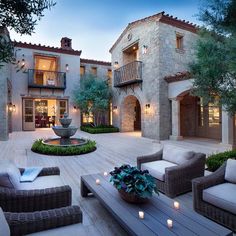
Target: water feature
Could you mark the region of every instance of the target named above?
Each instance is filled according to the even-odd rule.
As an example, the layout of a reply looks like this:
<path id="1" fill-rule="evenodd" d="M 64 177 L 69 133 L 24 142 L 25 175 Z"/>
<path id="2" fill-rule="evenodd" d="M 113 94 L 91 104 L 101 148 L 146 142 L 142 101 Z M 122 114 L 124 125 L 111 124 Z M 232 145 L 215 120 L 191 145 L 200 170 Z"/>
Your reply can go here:
<path id="1" fill-rule="evenodd" d="M 55 134 L 61 138 L 48 139 L 43 141 L 44 144 L 54 146 L 62 146 L 66 147 L 71 146 L 80 146 L 85 144 L 88 142 L 84 139 L 80 138 L 72 138 L 70 137 L 74 136 L 78 129 L 78 127 L 72 126 L 70 126 L 72 119 L 68 117 L 68 115 L 65 111 L 63 118 L 60 118 L 59 121 L 61 125 L 62 126 L 53 126 L 52 128 Z"/>

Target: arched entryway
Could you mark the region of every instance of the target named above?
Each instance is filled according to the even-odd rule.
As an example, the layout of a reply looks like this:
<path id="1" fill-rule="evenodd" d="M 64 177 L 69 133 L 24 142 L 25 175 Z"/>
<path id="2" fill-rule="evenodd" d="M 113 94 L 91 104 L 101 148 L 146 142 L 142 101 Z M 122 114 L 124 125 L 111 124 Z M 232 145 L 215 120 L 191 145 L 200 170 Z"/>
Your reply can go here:
<path id="1" fill-rule="evenodd" d="M 184 137 L 200 137 L 216 139 L 221 139 L 221 108 L 213 103 L 209 103 L 208 106 L 204 106 L 203 101 L 199 97 L 191 96 L 189 92 L 179 96 L 180 104 L 180 135 Z"/>
<path id="2" fill-rule="evenodd" d="M 122 104 L 121 124 L 121 131 L 124 132 L 141 131 L 141 106 L 139 100 L 134 96 L 132 95 L 128 95 L 124 100 Z"/>

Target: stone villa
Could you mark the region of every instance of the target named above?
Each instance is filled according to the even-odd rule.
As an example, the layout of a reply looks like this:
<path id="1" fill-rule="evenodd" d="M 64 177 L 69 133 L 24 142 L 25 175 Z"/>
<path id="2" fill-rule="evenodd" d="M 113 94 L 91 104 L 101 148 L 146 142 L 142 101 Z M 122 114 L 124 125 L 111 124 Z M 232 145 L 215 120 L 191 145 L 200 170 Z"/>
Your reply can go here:
<path id="1" fill-rule="evenodd" d="M 222 143 L 232 145 L 234 121 L 220 108 L 211 103 L 205 108 L 200 98 L 191 96 L 189 92 L 192 86 L 192 81 L 188 72 L 188 65 L 194 58 L 194 48 L 197 38 L 197 27 L 189 22 L 183 21 L 161 12 L 155 15 L 129 23 L 110 50 L 112 58 L 112 63 L 79 58 L 82 52 L 72 49 L 72 40 L 68 38 L 62 38 L 60 48 L 17 42 L 15 48 L 17 59 L 24 68 L 18 73 L 14 65 L 5 65 L 0 72 L 0 140 L 7 140 L 9 131 L 33 130 L 37 128 L 48 127 L 57 122 L 59 118 L 66 110 L 73 119 L 75 125 L 79 126 L 86 119 L 74 105 L 71 99 L 73 89 L 79 81 L 81 76 L 88 72 L 110 80 L 113 91 L 113 98 L 107 122 L 119 127 L 122 132 L 140 130 L 143 136 L 158 140 L 171 139 L 177 140 L 183 137 L 201 137 L 221 140 Z"/>
<path id="2" fill-rule="evenodd" d="M 27 43 L 15 42 L 15 52 L 18 63 L 21 70 L 18 72 L 16 66 L 10 64 L 3 67 L 0 72 L 0 128 L 0 140 L 7 140 L 9 132 L 16 131 L 32 131 L 38 128 L 45 128 L 58 123 L 58 119 L 63 115 L 66 110 L 73 119 L 74 125 L 78 126 L 86 120 L 77 107 L 73 104 L 72 97 L 74 88 L 79 85 L 80 77 L 87 73 L 91 73 L 107 80 L 111 77 L 111 63 L 100 61 L 84 59 L 80 58 L 81 51 L 72 49 L 72 40 L 65 37 L 61 39 L 61 47 L 52 47 Z M 5 35 L 9 32 L 4 31 Z M 91 121 L 94 117 L 90 117 Z"/>
<path id="3" fill-rule="evenodd" d="M 121 131 L 128 131 L 141 130 L 143 136 L 159 140 L 170 139 L 178 140 L 183 137 L 201 137 L 220 140 L 225 144 L 232 144 L 233 136 L 233 121 L 221 108 L 211 104 L 204 107 L 200 98 L 191 96 L 189 92 L 192 86 L 192 81 L 188 72 L 188 65 L 194 58 L 194 47 L 197 40 L 197 29 L 196 25 L 177 19 L 162 12 L 155 15 L 129 23 L 110 50 L 112 56 L 113 76 L 114 74 L 113 85 L 113 125 L 120 127 Z"/>

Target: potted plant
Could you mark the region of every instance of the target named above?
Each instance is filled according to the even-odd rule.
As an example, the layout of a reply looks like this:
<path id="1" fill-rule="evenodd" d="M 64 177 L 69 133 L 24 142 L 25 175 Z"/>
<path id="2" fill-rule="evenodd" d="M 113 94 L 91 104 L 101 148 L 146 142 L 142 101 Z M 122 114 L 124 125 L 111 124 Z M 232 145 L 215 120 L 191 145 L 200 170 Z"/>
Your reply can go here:
<path id="1" fill-rule="evenodd" d="M 115 169 L 114 170 L 110 172 L 111 177 L 110 180 L 119 192 L 121 197 L 128 202 L 135 203 L 142 203 L 148 201 L 148 199 L 152 197 L 153 192 L 158 193 L 158 192 L 154 178 L 149 174 L 148 170 L 140 170 L 136 168 L 138 167 L 132 167 L 129 165 L 123 165 L 120 167 L 115 167 Z"/>

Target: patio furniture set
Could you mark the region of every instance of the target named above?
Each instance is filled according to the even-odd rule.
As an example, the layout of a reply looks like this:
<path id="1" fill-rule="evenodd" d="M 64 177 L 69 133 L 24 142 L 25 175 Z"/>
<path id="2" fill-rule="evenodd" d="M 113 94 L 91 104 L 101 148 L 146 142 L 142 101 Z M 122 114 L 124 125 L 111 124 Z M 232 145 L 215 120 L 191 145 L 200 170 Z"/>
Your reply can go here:
<path id="1" fill-rule="evenodd" d="M 205 154 L 192 152 L 181 148 L 166 145 L 162 150 L 152 155 L 137 157 L 137 164 L 138 168 L 147 170 L 156 180 L 157 187 L 163 194 L 153 196 L 146 204 L 130 204 L 121 199 L 116 190 L 109 181 L 109 177 L 102 174 L 98 174 L 81 176 L 81 196 L 86 197 L 91 193 L 97 198 L 129 234 L 134 235 L 227 235 L 233 235 L 231 230 L 236 231 L 236 176 L 235 172 L 236 166 L 236 161 L 230 159 L 222 167 L 212 174 L 204 177 L 205 161 Z M 25 169 L 19 169 L 9 161 L 0 161 L 0 227 L 5 236 L 13 235 L 76 235 L 78 224 L 82 222 L 82 213 L 79 206 L 71 206 L 72 191 L 70 186 L 64 186 L 59 176 L 61 171 L 57 167 L 43 168 L 38 177 L 33 182 L 22 183 L 18 180 Z M 178 210 L 174 208 L 172 198 L 193 190 L 193 201 L 194 211 L 182 205 Z M 141 210 L 145 213 L 145 217 L 141 219 L 137 213 Z M 171 228 L 166 223 L 167 219 L 171 219 L 174 224 Z M 209 217 L 212 221 L 202 216 Z"/>

